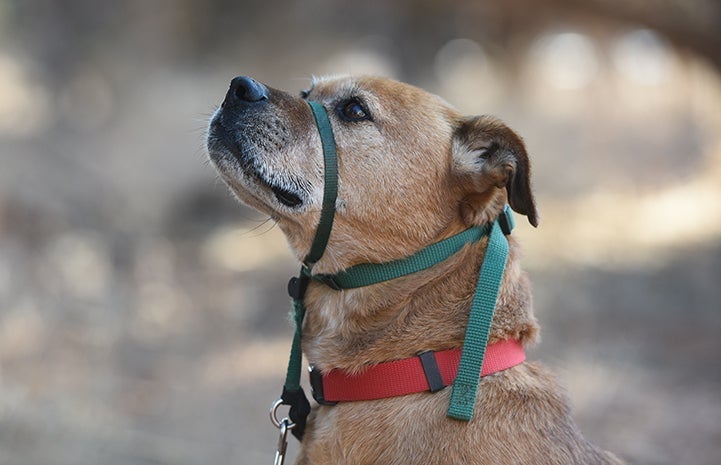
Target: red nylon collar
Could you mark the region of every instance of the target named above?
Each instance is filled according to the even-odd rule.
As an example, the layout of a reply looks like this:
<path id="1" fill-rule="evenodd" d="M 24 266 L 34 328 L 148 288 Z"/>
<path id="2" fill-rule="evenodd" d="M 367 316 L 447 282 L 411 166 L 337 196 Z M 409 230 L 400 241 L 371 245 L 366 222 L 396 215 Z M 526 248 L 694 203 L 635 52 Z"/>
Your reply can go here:
<path id="1" fill-rule="evenodd" d="M 426 391 L 435 391 L 452 384 L 456 377 L 461 356 L 461 348 L 429 353 L 434 355 L 437 370 L 433 368 L 433 363 L 423 362 L 420 356 L 377 364 L 356 375 L 350 375 L 336 368 L 323 376 L 316 370 L 311 371 L 311 382 L 315 399 L 322 404 L 331 404 L 348 401 L 372 400 L 399 396 Z M 505 340 L 487 346 L 482 368 L 481 377 L 508 369 L 525 361 L 525 351 L 518 340 Z"/>

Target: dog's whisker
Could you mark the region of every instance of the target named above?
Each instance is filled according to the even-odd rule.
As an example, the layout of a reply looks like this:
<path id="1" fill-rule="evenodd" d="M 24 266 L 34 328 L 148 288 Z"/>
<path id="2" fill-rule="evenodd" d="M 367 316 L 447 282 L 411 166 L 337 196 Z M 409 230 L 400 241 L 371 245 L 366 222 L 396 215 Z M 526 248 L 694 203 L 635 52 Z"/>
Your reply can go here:
<path id="1" fill-rule="evenodd" d="M 263 220 L 257 225 L 248 230 L 241 232 L 240 235 L 242 237 L 247 237 L 251 238 L 260 237 L 267 234 L 275 228 L 276 224 L 270 217 L 264 220 Z M 258 232 L 261 228 L 268 224 L 270 222 L 270 226 L 268 229 Z"/>

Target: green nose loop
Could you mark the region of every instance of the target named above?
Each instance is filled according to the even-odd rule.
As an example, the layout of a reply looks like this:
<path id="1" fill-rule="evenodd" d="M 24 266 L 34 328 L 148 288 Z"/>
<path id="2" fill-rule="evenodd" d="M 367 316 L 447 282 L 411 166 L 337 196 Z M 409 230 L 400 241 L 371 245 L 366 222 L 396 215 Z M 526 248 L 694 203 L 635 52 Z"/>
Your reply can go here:
<path id="1" fill-rule="evenodd" d="M 320 220 L 309 252 L 303 260 L 304 266 L 311 268 L 322 256 L 326 248 L 332 228 L 335 214 L 335 206 L 337 197 L 338 183 L 337 155 L 333 131 L 326 110 L 320 103 L 309 101 L 310 106 L 321 138 L 324 161 L 324 190 Z"/>

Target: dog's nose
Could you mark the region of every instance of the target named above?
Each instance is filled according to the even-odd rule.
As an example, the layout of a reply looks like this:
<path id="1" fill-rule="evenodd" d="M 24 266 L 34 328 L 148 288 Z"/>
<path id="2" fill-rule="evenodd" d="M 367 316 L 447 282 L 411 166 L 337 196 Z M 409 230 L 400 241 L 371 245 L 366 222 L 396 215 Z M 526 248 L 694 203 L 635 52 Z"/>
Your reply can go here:
<path id="1" fill-rule="evenodd" d="M 235 103 L 240 102 L 246 102 L 253 103 L 268 99 L 268 90 L 264 85 L 247 76 L 238 76 L 233 79 L 230 84 L 230 87 L 226 96 L 226 102 L 231 102 Z"/>

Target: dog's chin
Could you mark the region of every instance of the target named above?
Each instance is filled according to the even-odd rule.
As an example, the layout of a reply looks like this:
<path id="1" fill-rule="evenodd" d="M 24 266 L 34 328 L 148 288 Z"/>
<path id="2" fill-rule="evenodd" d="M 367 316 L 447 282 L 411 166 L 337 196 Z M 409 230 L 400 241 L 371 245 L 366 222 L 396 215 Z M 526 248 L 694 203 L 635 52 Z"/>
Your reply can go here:
<path id="1" fill-rule="evenodd" d="M 302 208 L 307 198 L 307 192 L 303 191 L 300 183 L 285 179 L 281 176 L 274 175 L 258 161 L 257 155 L 253 154 L 249 151 L 244 151 L 242 144 L 232 138 L 224 128 L 214 119 L 211 123 L 208 136 L 207 147 L 209 158 L 223 180 L 231 189 L 241 201 L 256 209 L 273 217 L 283 216 L 294 213 Z"/>

